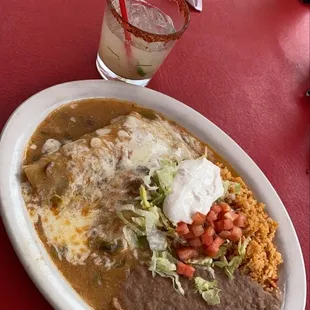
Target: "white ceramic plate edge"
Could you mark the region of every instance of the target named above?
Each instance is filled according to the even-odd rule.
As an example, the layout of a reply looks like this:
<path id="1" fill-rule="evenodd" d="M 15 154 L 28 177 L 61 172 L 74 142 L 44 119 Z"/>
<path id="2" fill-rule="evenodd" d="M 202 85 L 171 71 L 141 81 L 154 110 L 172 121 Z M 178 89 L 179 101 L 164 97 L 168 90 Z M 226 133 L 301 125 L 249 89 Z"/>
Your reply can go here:
<path id="1" fill-rule="evenodd" d="M 24 206 L 20 192 L 18 178 L 24 149 L 32 133 L 37 126 L 47 115 L 51 111 L 64 103 L 79 99 L 95 97 L 117 98 L 136 102 L 161 112 L 171 119 L 177 122 L 201 139 L 209 144 L 239 172 L 256 195 L 266 203 L 268 213 L 280 223 L 277 239 L 284 256 L 285 265 L 285 301 L 283 309 L 288 310 L 301 310 L 305 309 L 306 293 L 306 281 L 304 263 L 301 250 L 296 233 L 285 208 L 277 194 L 265 176 L 249 156 L 230 138 L 220 129 L 196 111 L 174 99 L 149 89 L 137 87 L 117 82 L 110 82 L 99 80 L 90 80 L 65 83 L 51 87 L 38 93 L 27 100 L 13 113 L 3 130 L 0 142 L 0 194 L 2 215 L 5 226 L 14 248 L 26 270 L 42 293 L 55 309 L 85 309 L 89 308 L 59 273 L 49 257 L 34 230 Z M 27 117 L 31 117 L 35 118 L 27 121 Z M 18 127 L 25 124 L 23 129 Z M 267 206 L 277 206 L 272 208 Z"/>

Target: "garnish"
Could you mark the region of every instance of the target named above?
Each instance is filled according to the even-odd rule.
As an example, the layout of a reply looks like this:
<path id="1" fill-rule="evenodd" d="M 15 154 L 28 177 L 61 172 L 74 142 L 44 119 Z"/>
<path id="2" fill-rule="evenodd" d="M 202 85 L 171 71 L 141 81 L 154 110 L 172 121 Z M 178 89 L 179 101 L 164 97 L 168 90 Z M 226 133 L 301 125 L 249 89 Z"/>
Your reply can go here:
<path id="1" fill-rule="evenodd" d="M 138 208 L 133 205 L 126 205 L 120 208 L 117 213 L 120 219 L 127 225 L 139 236 L 146 236 L 149 244 L 150 249 L 156 251 L 164 251 L 167 247 L 167 237 L 165 233 L 161 229 L 164 225 L 160 212 L 158 207 L 150 205 L 149 210 L 143 210 Z M 141 217 L 145 220 L 145 224 L 142 228 L 139 224 L 132 222 L 132 216 L 129 220 L 124 214 L 126 211 L 130 211 L 134 213 L 137 217 Z"/>
<path id="2" fill-rule="evenodd" d="M 243 214 L 236 212 L 225 202 L 214 203 L 206 215 L 198 212 L 192 215 L 192 225 L 180 221 L 175 227 L 165 215 L 162 209 L 165 198 L 171 193 L 171 187 L 178 170 L 178 163 L 168 160 L 162 160 L 159 167 L 150 170 L 139 190 L 139 196 L 135 205 L 125 205 L 118 210 L 118 215 L 126 225 L 123 231 L 126 240 L 130 249 L 139 248 L 139 238 L 144 237 L 153 253 L 152 259 L 149 263 L 149 268 L 152 272 L 153 276 L 158 275 L 171 278 L 176 291 L 184 295 L 184 292 L 179 281 L 179 276 L 193 277 L 196 268 L 208 271 L 211 277 L 215 278 L 213 266 L 221 267 L 227 276 L 232 280 L 234 271 L 241 265 L 249 239 L 242 242 L 242 229 L 245 225 L 246 218 Z M 195 277 L 195 284 L 203 299 L 210 305 L 215 305 L 220 303 L 219 291 L 216 281 L 207 281 L 199 277 Z M 238 243 L 238 254 L 229 261 L 225 256 L 230 248 Z M 240 187 L 240 183 L 233 183 L 229 186 Z M 170 253 L 176 253 L 176 258 Z"/>
<path id="3" fill-rule="evenodd" d="M 144 77 L 145 77 L 146 73 L 144 71 L 141 66 L 138 65 L 136 68 L 136 70 L 139 76 Z"/>
<path id="4" fill-rule="evenodd" d="M 235 256 L 228 262 L 225 256 L 220 256 L 220 261 L 214 262 L 214 265 L 220 268 L 224 269 L 225 274 L 231 279 L 235 279 L 233 275 L 235 271 L 241 264 L 243 260 L 246 253 L 246 248 L 251 239 L 247 238 L 242 242 L 240 238 L 238 245 L 238 254 L 240 255 Z"/>
<path id="5" fill-rule="evenodd" d="M 171 186 L 176 174 L 177 170 L 177 163 L 169 160 L 161 160 L 161 167 L 157 169 L 151 169 L 148 175 L 144 179 L 144 183 L 148 190 L 150 197 L 149 199 L 152 204 L 161 207 L 166 197 L 171 191 Z"/>
<path id="6" fill-rule="evenodd" d="M 196 277 L 194 278 L 195 284 L 195 286 L 197 290 L 201 295 L 203 299 L 207 302 L 208 305 L 216 305 L 220 304 L 220 294 L 219 296 L 220 291 L 217 287 L 217 282 L 216 280 L 210 281 L 204 280 L 204 279 L 200 277 Z"/>
<path id="7" fill-rule="evenodd" d="M 176 264 L 176 260 L 166 251 L 161 252 L 153 251 L 153 253 L 151 263 L 149 269 L 152 273 L 153 277 L 154 277 L 156 273 L 161 276 L 164 277 L 170 278 L 172 280 L 174 288 L 177 292 L 183 295 L 184 295 L 184 291 L 181 284 L 179 280 L 179 276 L 176 272 L 177 268 Z"/>

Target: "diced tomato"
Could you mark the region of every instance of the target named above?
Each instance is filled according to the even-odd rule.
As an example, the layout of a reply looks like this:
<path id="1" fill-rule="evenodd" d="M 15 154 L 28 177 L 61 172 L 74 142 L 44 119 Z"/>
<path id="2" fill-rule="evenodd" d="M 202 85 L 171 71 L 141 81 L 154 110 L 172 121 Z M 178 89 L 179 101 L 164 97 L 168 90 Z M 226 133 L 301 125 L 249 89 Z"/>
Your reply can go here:
<path id="1" fill-rule="evenodd" d="M 220 206 L 217 204 L 213 204 L 211 208 L 211 210 L 215 212 L 217 214 L 221 212 L 222 210 L 221 206 Z"/>
<path id="2" fill-rule="evenodd" d="M 240 213 L 236 219 L 235 219 L 233 223 L 234 223 L 235 226 L 240 227 L 245 227 L 246 216 L 242 213 Z"/>
<path id="3" fill-rule="evenodd" d="M 195 239 L 191 239 L 188 241 L 189 245 L 193 247 L 193 248 L 197 248 L 201 246 L 202 244 L 201 240 L 199 239 L 201 238 L 193 238 Z"/>
<path id="4" fill-rule="evenodd" d="M 189 229 L 187 224 L 183 222 L 179 222 L 177 225 L 176 230 L 177 233 L 182 236 L 183 235 L 187 235 L 185 234 L 189 233 Z"/>
<path id="5" fill-rule="evenodd" d="M 210 210 L 207 215 L 206 218 L 207 222 L 210 223 L 214 222 L 217 218 L 217 213 L 216 213 L 212 210 Z"/>
<path id="6" fill-rule="evenodd" d="M 241 228 L 240 228 L 236 226 L 234 226 L 231 231 L 231 235 L 227 238 L 230 240 L 235 242 L 239 241 L 239 240 L 242 236 L 242 232 Z"/>
<path id="7" fill-rule="evenodd" d="M 184 237 L 184 238 L 188 239 L 192 239 L 196 238 L 196 237 L 192 231 L 191 231 L 182 237 Z"/>
<path id="8" fill-rule="evenodd" d="M 204 232 L 204 227 L 201 225 L 193 225 L 195 226 L 191 226 L 191 230 L 196 237 L 197 235 L 197 237 L 202 235 Z"/>
<path id="9" fill-rule="evenodd" d="M 192 217 L 193 221 L 193 225 L 203 225 L 205 221 L 205 215 L 199 212 L 198 212 Z"/>
<path id="10" fill-rule="evenodd" d="M 182 261 L 186 261 L 192 258 L 194 258 L 198 256 L 198 252 L 194 249 L 191 247 L 185 247 L 177 249 L 177 254 L 180 260 Z"/>
<path id="11" fill-rule="evenodd" d="M 214 229 L 215 226 L 214 222 L 208 222 L 206 223 Z"/>
<path id="12" fill-rule="evenodd" d="M 231 232 L 229 231 L 223 230 L 225 231 L 222 231 L 217 235 L 223 239 L 228 239 L 231 234 Z"/>
<path id="13" fill-rule="evenodd" d="M 224 213 L 231 211 L 231 207 L 226 203 L 224 202 L 220 202 L 219 204 L 221 207 L 221 211 Z"/>
<path id="14" fill-rule="evenodd" d="M 208 226 L 205 230 L 204 234 L 206 234 L 210 236 L 214 236 L 215 232 L 214 228 L 212 226 Z"/>
<path id="15" fill-rule="evenodd" d="M 177 264 L 177 273 L 181 275 L 185 276 L 189 278 L 192 278 L 194 274 L 195 270 L 195 268 L 189 265 L 187 265 L 179 261 Z"/>
<path id="16" fill-rule="evenodd" d="M 226 218 L 230 219 L 234 222 L 239 216 L 240 215 L 232 211 L 228 211 L 230 212 L 226 212 L 223 216 L 225 218 Z"/>
<path id="17" fill-rule="evenodd" d="M 205 253 L 207 256 L 212 258 L 216 256 L 219 250 L 219 246 L 217 246 L 217 245 L 213 243 L 212 245 L 208 246 L 206 250 L 205 249 Z"/>
<path id="18" fill-rule="evenodd" d="M 211 245 L 213 242 L 213 236 L 211 236 L 206 233 L 205 233 L 201 236 L 201 240 L 204 245 L 207 246 Z"/>
<path id="19" fill-rule="evenodd" d="M 221 221 L 218 221 L 214 223 L 215 225 L 215 230 L 218 234 L 219 233 L 224 230 L 225 230 L 224 228 L 224 224 L 223 220 L 219 220 Z"/>
<path id="20" fill-rule="evenodd" d="M 225 241 L 225 240 L 219 237 L 216 237 L 213 243 L 215 245 L 219 248 Z"/>
<path id="21" fill-rule="evenodd" d="M 228 230 L 232 229 L 234 225 L 233 226 L 233 221 L 230 219 L 229 218 L 221 220 L 223 221 L 223 228 L 224 230 Z"/>

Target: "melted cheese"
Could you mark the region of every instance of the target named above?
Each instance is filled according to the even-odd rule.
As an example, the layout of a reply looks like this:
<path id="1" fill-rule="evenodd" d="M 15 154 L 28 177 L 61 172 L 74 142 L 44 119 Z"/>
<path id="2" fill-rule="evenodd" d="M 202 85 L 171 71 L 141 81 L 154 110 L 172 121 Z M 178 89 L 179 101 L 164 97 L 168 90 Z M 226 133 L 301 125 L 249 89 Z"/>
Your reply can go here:
<path id="1" fill-rule="evenodd" d="M 131 113 L 128 117 L 119 117 L 111 122 L 111 125 L 106 128 L 99 129 L 94 133 L 73 142 L 63 145 L 51 160 L 62 160 L 65 170 L 56 178 L 51 181 L 49 195 L 53 195 L 54 182 L 59 182 L 59 177 L 66 178 L 61 193 L 62 205 L 56 213 L 46 201 L 49 188 L 45 189 L 38 193 L 40 199 L 34 195 L 26 193 L 29 197 L 25 200 L 34 221 L 41 219 L 42 228 L 48 244 L 52 245 L 58 253 L 60 259 L 64 259 L 73 264 L 84 264 L 86 259 L 92 254 L 87 242 L 89 234 L 98 224 L 98 203 L 103 202 L 107 199 L 107 195 L 111 195 L 109 185 L 120 171 L 135 171 L 141 166 L 151 169 L 159 166 L 159 162 L 164 156 L 176 160 L 192 159 L 198 157 L 201 150 L 193 149 L 185 141 L 185 134 L 178 128 L 161 119 L 149 120 L 136 113 Z M 113 262 L 106 259 L 97 259 L 95 263 L 109 267 Z M 89 209 L 88 214 L 82 214 L 83 205 L 87 202 Z M 53 171 L 58 165 L 49 163 L 51 176 Z M 39 169 L 44 164 L 35 166 L 32 172 L 36 173 L 35 169 Z M 112 204 L 109 209 L 116 208 Z M 126 189 L 122 190 L 126 195 Z M 112 185 L 111 190 L 115 190 Z"/>
<path id="2" fill-rule="evenodd" d="M 49 244 L 53 246 L 57 252 L 59 259 L 65 259 L 75 265 L 78 264 L 83 264 L 90 254 L 90 250 L 88 246 L 88 232 L 98 211 L 92 211 L 87 214 L 70 209 L 70 207 L 62 208 L 59 213 L 46 207 L 39 210 L 41 220 L 42 228 Z"/>

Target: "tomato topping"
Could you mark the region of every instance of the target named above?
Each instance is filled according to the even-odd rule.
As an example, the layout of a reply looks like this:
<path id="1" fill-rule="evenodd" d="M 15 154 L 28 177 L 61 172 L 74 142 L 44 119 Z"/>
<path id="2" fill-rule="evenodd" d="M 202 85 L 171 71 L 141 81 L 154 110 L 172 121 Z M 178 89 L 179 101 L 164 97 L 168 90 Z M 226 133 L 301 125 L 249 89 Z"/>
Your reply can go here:
<path id="1" fill-rule="evenodd" d="M 221 212 L 222 210 L 221 206 L 220 206 L 217 204 L 213 204 L 211 208 L 211 210 L 215 212 L 217 214 Z"/>
<path id="2" fill-rule="evenodd" d="M 205 253 L 207 256 L 212 258 L 216 256 L 219 250 L 219 246 L 217 246 L 217 245 L 213 243 L 212 245 L 208 246 L 206 250 L 205 249 Z"/>
<path id="3" fill-rule="evenodd" d="M 192 239 L 196 238 L 196 237 L 192 231 L 191 231 L 182 237 L 184 237 L 184 238 L 188 239 Z"/>
<path id="4" fill-rule="evenodd" d="M 180 260 L 182 261 L 186 261 L 192 258 L 194 258 L 198 256 L 198 252 L 194 249 L 190 247 L 185 247 L 177 249 L 177 254 Z"/>
<path id="5" fill-rule="evenodd" d="M 206 234 L 210 236 L 214 236 L 215 232 L 214 228 L 211 226 L 209 226 L 205 229 L 205 233 L 203 234 Z"/>
<path id="6" fill-rule="evenodd" d="M 224 224 L 223 220 L 222 220 L 215 222 L 215 231 L 218 233 L 222 232 L 221 231 L 225 230 L 224 228 Z"/>
<path id="7" fill-rule="evenodd" d="M 230 240 L 235 242 L 239 241 L 239 240 L 242 236 L 242 232 L 241 228 L 240 228 L 236 226 L 234 226 L 231 231 L 231 235 L 227 238 Z"/>
<path id="8" fill-rule="evenodd" d="M 228 230 L 232 229 L 234 225 L 232 220 L 228 218 L 226 219 L 221 220 L 223 221 L 223 228 L 224 230 Z"/>
<path id="9" fill-rule="evenodd" d="M 221 207 L 221 211 L 224 213 L 231 211 L 231 207 L 226 203 L 224 202 L 220 202 L 219 204 Z"/>
<path id="10" fill-rule="evenodd" d="M 244 214 L 240 213 L 236 219 L 235 219 L 233 223 L 234 223 L 235 226 L 240 227 L 245 227 L 246 216 Z"/>
<path id="11" fill-rule="evenodd" d="M 204 232 L 204 227 L 201 225 L 197 225 L 195 226 L 191 226 L 191 230 L 196 237 L 197 235 L 197 237 L 202 235 Z"/>
<path id="12" fill-rule="evenodd" d="M 204 245 L 207 246 L 211 245 L 213 242 L 213 236 L 211 236 L 206 233 L 205 233 L 201 236 L 201 240 Z"/>
<path id="13" fill-rule="evenodd" d="M 199 212 L 198 212 L 192 217 L 193 221 L 193 225 L 203 225 L 205 221 L 205 215 Z"/>
<path id="14" fill-rule="evenodd" d="M 206 223 L 214 229 L 215 226 L 214 222 L 208 222 Z"/>
<path id="15" fill-rule="evenodd" d="M 239 216 L 240 215 L 232 211 L 228 211 L 230 212 L 226 212 L 223 216 L 225 218 L 232 219 L 230 220 L 235 221 Z"/>
<path id="16" fill-rule="evenodd" d="M 193 239 L 191 239 L 188 241 L 189 245 L 193 247 L 193 248 L 197 248 L 201 246 L 202 244 L 201 240 L 199 239 L 201 238 L 197 238 L 197 237 Z"/>
<path id="17" fill-rule="evenodd" d="M 185 235 L 189 233 L 189 229 L 187 224 L 183 222 L 179 222 L 177 225 L 176 230 L 177 233 L 182 236 L 183 235 Z"/>
<path id="18" fill-rule="evenodd" d="M 217 213 L 212 210 L 210 210 L 207 215 L 206 218 L 206 220 L 210 223 L 211 223 L 217 219 Z"/>
<path id="19" fill-rule="evenodd" d="M 181 275 L 185 276 L 189 278 L 192 278 L 194 274 L 195 270 L 195 268 L 191 266 L 185 264 L 179 261 L 177 264 L 177 273 Z"/>
<path id="20" fill-rule="evenodd" d="M 217 246 L 219 248 L 225 241 L 225 240 L 219 237 L 216 237 L 213 243 L 213 245 Z"/>
<path id="21" fill-rule="evenodd" d="M 225 231 L 222 231 L 217 235 L 223 239 L 228 239 L 231 234 L 231 232 L 229 231 L 223 230 Z"/>

